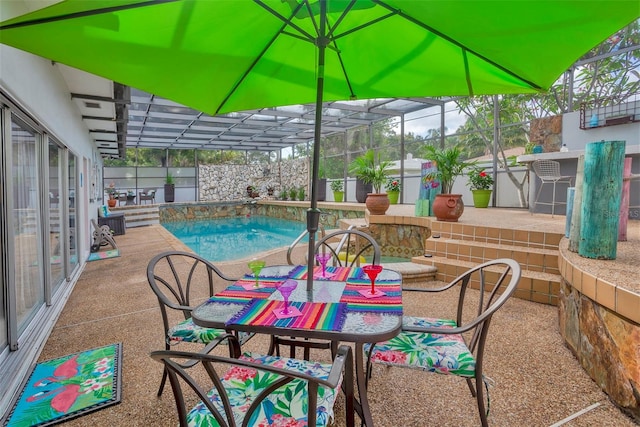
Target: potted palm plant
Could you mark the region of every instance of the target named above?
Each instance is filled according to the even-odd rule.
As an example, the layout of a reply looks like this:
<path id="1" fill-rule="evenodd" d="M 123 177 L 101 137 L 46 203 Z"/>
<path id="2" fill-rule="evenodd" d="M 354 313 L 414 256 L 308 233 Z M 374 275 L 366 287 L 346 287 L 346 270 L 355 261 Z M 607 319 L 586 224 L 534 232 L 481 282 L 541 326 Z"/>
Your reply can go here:
<path id="1" fill-rule="evenodd" d="M 326 201 L 326 186 L 327 182 L 325 170 L 324 163 L 321 163 L 318 169 L 318 173 L 317 198 L 318 201 Z"/>
<path id="2" fill-rule="evenodd" d="M 170 173 L 168 171 L 165 179 L 164 190 L 164 198 L 165 202 L 174 202 L 175 198 L 175 181 L 173 175 Z"/>
<path id="3" fill-rule="evenodd" d="M 464 170 L 469 164 L 461 159 L 462 150 L 458 147 L 444 148 L 437 148 L 434 146 L 426 146 L 424 150 L 424 157 L 429 160 L 435 163 L 436 167 L 435 171 L 425 176 L 425 179 L 431 181 L 438 181 L 441 187 L 441 194 L 436 195 L 433 205 L 433 212 L 438 220 L 443 221 L 457 222 L 464 210 L 464 206 L 461 194 L 452 194 L 453 185 L 457 177 L 463 174 Z"/>
<path id="4" fill-rule="evenodd" d="M 384 215 L 389 207 L 390 202 L 387 194 L 380 191 L 388 178 L 387 172 L 392 164 L 390 161 L 381 161 L 378 156 L 377 163 L 375 154 L 373 150 L 369 150 L 364 154 L 355 159 L 350 165 L 349 169 L 356 177 L 364 182 L 372 185 L 373 192 L 367 194 L 366 203 L 367 207 L 372 215 Z"/>
<path id="5" fill-rule="evenodd" d="M 373 151 L 371 151 L 355 158 L 349 165 L 349 171 L 356 176 L 356 182 L 355 195 L 357 203 L 365 203 L 368 193 L 371 193 L 373 189 L 371 183 L 369 183 L 359 176 L 359 172 L 365 170 L 374 166 Z"/>

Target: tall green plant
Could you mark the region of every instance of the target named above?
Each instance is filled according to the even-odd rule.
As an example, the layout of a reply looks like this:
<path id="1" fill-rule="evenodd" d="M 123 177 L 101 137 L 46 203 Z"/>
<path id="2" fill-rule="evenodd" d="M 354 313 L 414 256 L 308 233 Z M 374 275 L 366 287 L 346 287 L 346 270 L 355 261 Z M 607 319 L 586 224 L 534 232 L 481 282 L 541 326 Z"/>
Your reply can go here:
<path id="1" fill-rule="evenodd" d="M 436 163 L 437 170 L 425 177 L 429 179 L 437 179 L 441 185 L 443 194 L 451 194 L 453 186 L 457 177 L 463 174 L 465 168 L 470 165 L 461 159 L 462 150 L 458 147 L 441 149 L 434 146 L 425 146 L 424 151 L 425 158 Z"/>
<path id="2" fill-rule="evenodd" d="M 175 181 L 173 175 L 171 173 L 167 172 L 167 174 L 165 178 L 165 183 L 170 185 L 175 183 Z"/>
<path id="3" fill-rule="evenodd" d="M 381 161 L 378 155 L 377 164 L 376 166 L 376 157 L 373 150 L 368 150 L 366 153 L 354 159 L 349 166 L 349 171 L 364 182 L 372 184 L 375 193 L 380 193 L 382 186 L 388 178 L 387 172 L 393 163 L 389 161 Z"/>

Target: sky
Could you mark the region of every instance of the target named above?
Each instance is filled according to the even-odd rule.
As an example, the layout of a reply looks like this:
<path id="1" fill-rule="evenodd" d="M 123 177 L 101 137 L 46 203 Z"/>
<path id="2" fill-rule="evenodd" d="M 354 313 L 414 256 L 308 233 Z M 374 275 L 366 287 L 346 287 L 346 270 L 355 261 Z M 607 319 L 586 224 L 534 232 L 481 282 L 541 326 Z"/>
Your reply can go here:
<path id="1" fill-rule="evenodd" d="M 440 129 L 440 107 L 432 107 L 427 109 L 422 110 L 409 114 L 405 115 L 405 134 L 411 133 L 425 137 L 430 129 Z M 445 126 L 447 129 L 446 135 L 455 133 L 458 127 L 465 123 L 466 115 L 458 113 L 453 102 L 450 102 L 445 105 Z M 396 127 L 396 133 L 400 133 L 400 121 L 398 118 L 398 123 Z"/>

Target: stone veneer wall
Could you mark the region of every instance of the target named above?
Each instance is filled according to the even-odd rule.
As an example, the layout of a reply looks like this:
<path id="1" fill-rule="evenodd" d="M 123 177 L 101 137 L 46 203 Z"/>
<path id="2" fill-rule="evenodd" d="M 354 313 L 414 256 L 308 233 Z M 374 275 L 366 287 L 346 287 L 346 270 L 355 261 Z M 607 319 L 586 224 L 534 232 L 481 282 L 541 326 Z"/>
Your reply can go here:
<path id="1" fill-rule="evenodd" d="M 270 204 L 263 202 L 259 202 L 255 207 L 255 214 L 278 218 L 298 221 L 306 223 L 306 215 L 308 207 L 308 203 L 302 202 L 280 202 L 277 204 Z M 339 221 L 343 219 L 349 219 L 364 218 L 364 205 L 362 210 L 346 210 L 335 208 L 331 208 L 325 207 L 319 204 L 320 209 L 325 214 L 321 216 L 320 223 L 327 229 L 338 228 Z"/>
<path id="2" fill-rule="evenodd" d="M 613 402 L 634 419 L 636 423 L 640 423 L 640 324 L 638 320 L 640 313 L 634 312 L 626 316 L 619 313 L 624 307 L 613 306 L 607 300 L 611 292 L 622 291 L 584 271 L 567 259 L 566 242 L 562 241 L 560 257 L 562 280 L 558 304 L 560 332 L 567 345 L 590 376 L 609 396 Z M 629 297 L 640 298 L 640 296 L 630 294 Z"/>
<path id="3" fill-rule="evenodd" d="M 299 159 L 284 160 L 278 163 L 267 165 L 256 165 L 252 164 L 238 165 L 231 164 L 215 165 L 200 165 L 198 169 L 199 197 L 200 201 L 226 201 L 242 199 L 247 197 L 246 188 L 251 185 L 255 187 L 261 196 L 266 196 L 268 187 L 275 188 L 274 197 L 283 189 L 304 187 L 308 199 L 309 191 L 309 162 L 307 158 Z"/>
<path id="4" fill-rule="evenodd" d="M 386 256 L 407 258 L 407 259 L 418 256 L 423 256 L 425 252 L 425 242 L 431 235 L 431 230 L 429 226 L 429 221 L 425 218 L 400 217 L 390 216 L 371 216 L 368 231 L 381 246 L 381 255 Z"/>
<path id="5" fill-rule="evenodd" d="M 559 151 L 562 145 L 562 115 L 557 115 L 555 116 L 542 118 L 532 120 L 530 126 L 530 141 L 535 144 L 539 144 L 543 146 L 544 152 L 555 152 Z"/>
<path id="6" fill-rule="evenodd" d="M 260 215 L 283 219 L 306 222 L 306 214 L 309 204 L 302 202 L 281 202 L 271 203 L 264 201 L 256 203 L 232 202 L 184 203 L 165 204 L 159 206 L 160 222 L 190 221 L 214 218 L 253 215 Z M 385 216 L 371 216 L 368 228 L 364 231 L 368 232 L 380 243 L 382 255 L 408 258 L 424 255 L 424 241 L 432 235 L 428 220 L 424 218 Z M 340 228 L 339 224 L 341 220 L 360 219 L 365 217 L 365 209 L 364 205 L 359 209 L 350 206 L 348 210 L 339 208 L 333 203 L 318 205 L 324 214 L 320 221 L 327 231 L 331 229 Z"/>
<path id="7" fill-rule="evenodd" d="M 256 210 L 253 205 L 235 201 L 237 202 L 228 202 L 188 203 L 176 203 L 159 205 L 159 215 L 160 223 L 169 222 L 202 220 L 207 219 L 240 216 L 245 216 L 252 213 Z"/>
<path id="8" fill-rule="evenodd" d="M 176 203 L 159 205 L 159 217 L 161 222 L 189 221 L 236 216 L 259 215 L 302 222 L 306 222 L 306 214 L 309 204 L 305 202 L 277 202 L 277 204 L 269 204 L 264 201 L 254 203 L 238 201 L 228 201 L 226 202 L 212 202 L 200 203 L 196 202 L 184 203 Z M 364 218 L 364 204 L 361 210 L 354 210 L 351 206 L 348 210 L 320 207 L 324 214 L 321 218 L 322 225 L 327 229 L 338 228 L 339 221 L 343 219 L 349 219 Z"/>

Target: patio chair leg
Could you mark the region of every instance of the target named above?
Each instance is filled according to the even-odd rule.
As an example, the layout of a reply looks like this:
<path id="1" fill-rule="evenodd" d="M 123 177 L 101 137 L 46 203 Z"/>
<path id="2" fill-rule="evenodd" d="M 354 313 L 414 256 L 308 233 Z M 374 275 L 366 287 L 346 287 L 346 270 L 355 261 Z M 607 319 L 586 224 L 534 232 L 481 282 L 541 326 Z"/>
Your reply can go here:
<path id="1" fill-rule="evenodd" d="M 162 379 L 157 393 L 157 397 L 161 397 L 167 379 L 168 373 L 167 369 L 165 366 L 163 373 Z"/>
<path id="2" fill-rule="evenodd" d="M 476 381 L 476 394 L 477 404 L 482 426 L 484 427 L 488 427 L 488 423 L 487 419 L 488 413 L 488 405 L 485 410 L 483 384 L 478 384 Z M 487 389 L 487 399 L 488 397 L 488 387 Z M 484 381 L 481 379 L 482 383 Z M 486 382 L 484 385 L 486 386 Z"/>
<path id="3" fill-rule="evenodd" d="M 466 378 L 466 381 L 471 393 L 473 397 L 475 397 L 477 396 L 476 391 L 476 387 L 475 387 L 471 378 Z"/>
<path id="4" fill-rule="evenodd" d="M 538 200 L 542 191 L 542 186 L 543 188 L 544 183 L 541 183 L 540 188 L 538 188 L 534 202 L 533 210 L 532 210 L 531 214 L 533 214 L 538 203 Z"/>
<path id="5" fill-rule="evenodd" d="M 276 350 L 276 342 L 274 337 L 273 334 L 270 338 L 270 342 L 269 347 L 267 354 L 271 356 L 272 356 L 275 354 Z"/>
<path id="6" fill-rule="evenodd" d="M 555 205 L 556 187 L 556 183 L 554 180 L 553 184 L 553 188 L 552 205 L 552 218 L 554 217 Z"/>
<path id="7" fill-rule="evenodd" d="M 367 356 L 365 372 L 365 389 L 368 389 L 368 383 L 372 376 L 372 364 L 371 357 L 373 350 L 375 346 L 375 343 L 370 343 L 370 347 Z"/>

